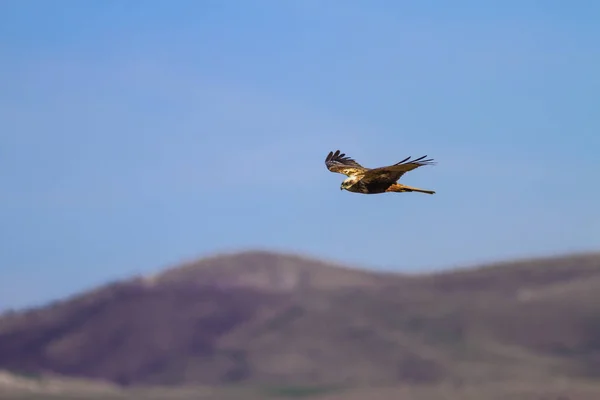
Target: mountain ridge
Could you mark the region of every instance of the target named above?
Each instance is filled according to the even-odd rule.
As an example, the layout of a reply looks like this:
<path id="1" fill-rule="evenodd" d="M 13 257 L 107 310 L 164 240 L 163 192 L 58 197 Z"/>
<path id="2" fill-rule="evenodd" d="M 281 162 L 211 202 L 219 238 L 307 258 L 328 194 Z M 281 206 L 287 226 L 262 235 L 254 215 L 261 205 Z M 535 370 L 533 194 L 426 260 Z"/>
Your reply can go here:
<path id="1" fill-rule="evenodd" d="M 46 306 L 0 318 L 0 368 L 38 373 L 49 372 L 79 377 L 107 380 L 122 385 L 167 384 L 295 383 L 308 384 L 389 384 L 394 383 L 429 384 L 451 381 L 507 379 L 525 375 L 535 378 L 596 376 L 600 360 L 600 343 L 594 338 L 600 334 L 600 302 L 594 300 L 600 286 L 600 254 L 592 253 L 497 263 L 491 265 L 410 275 L 349 267 L 311 257 L 267 251 L 244 251 L 215 255 L 167 269 L 150 279 L 139 276 L 105 285 Z"/>

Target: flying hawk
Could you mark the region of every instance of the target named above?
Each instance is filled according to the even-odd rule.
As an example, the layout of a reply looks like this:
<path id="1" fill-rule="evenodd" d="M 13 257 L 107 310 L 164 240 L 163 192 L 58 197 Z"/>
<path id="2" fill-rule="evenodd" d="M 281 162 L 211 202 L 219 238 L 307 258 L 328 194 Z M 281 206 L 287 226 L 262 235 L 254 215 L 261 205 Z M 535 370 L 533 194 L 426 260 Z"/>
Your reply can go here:
<path id="1" fill-rule="evenodd" d="M 434 191 L 421 189 L 397 183 L 400 178 L 405 173 L 424 165 L 434 165 L 433 159 L 424 160 L 425 156 L 409 161 L 411 156 L 395 164 L 384 167 L 370 169 L 364 167 L 351 158 L 337 150 L 329 153 L 325 160 L 325 164 L 328 170 L 332 172 L 344 174 L 348 177 L 341 183 L 340 190 L 346 189 L 351 192 L 366 194 L 375 194 L 389 192 L 417 192 L 429 194 L 434 194 Z"/>

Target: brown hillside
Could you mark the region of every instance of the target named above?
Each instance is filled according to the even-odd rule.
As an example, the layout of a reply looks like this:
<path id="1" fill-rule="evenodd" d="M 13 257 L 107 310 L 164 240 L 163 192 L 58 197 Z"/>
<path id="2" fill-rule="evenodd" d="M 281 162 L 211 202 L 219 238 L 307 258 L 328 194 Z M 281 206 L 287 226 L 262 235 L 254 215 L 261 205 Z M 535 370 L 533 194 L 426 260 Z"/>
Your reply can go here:
<path id="1" fill-rule="evenodd" d="M 31 373 L 47 371 L 75 376 L 103 378 L 125 384 L 235 383 L 320 384 L 379 384 L 501 381 L 507 379 L 543 379 L 573 376 L 600 376 L 600 263 L 600 255 L 585 255 L 525 261 L 418 276 L 382 274 L 344 268 L 303 257 L 263 252 L 245 252 L 212 257 L 169 270 L 152 277 L 120 282 L 45 307 L 0 319 L 0 368 Z"/>

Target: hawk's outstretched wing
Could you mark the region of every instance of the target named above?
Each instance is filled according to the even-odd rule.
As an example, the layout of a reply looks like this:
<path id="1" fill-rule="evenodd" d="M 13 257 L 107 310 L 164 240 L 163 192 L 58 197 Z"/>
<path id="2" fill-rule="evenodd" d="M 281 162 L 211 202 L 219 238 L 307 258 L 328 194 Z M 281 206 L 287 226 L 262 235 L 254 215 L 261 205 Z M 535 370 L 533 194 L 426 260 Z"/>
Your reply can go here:
<path id="1" fill-rule="evenodd" d="M 349 176 L 355 175 L 363 173 L 368 170 L 368 169 L 360 165 L 356 161 L 337 150 L 336 152 L 330 152 L 326 158 L 325 163 L 328 170 L 332 172 L 339 173 Z"/>
<path id="2" fill-rule="evenodd" d="M 410 156 L 399 162 L 393 165 L 389 166 L 370 169 L 365 172 L 363 180 L 366 184 L 369 181 L 386 180 L 390 179 L 396 181 L 405 173 L 424 165 L 434 165 L 433 159 L 422 160 L 426 157 L 426 155 L 419 158 L 409 161 L 411 157 Z"/>

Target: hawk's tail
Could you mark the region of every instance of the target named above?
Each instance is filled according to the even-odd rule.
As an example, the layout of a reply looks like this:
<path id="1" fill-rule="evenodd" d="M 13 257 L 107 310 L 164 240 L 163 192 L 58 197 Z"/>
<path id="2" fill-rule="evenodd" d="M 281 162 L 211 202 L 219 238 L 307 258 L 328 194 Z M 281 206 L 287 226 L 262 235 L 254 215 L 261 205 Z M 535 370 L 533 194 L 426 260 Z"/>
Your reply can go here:
<path id="1" fill-rule="evenodd" d="M 387 192 L 418 192 L 428 194 L 435 194 L 435 191 L 417 188 L 400 184 L 394 184 L 389 187 L 386 191 Z"/>

